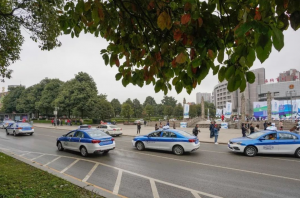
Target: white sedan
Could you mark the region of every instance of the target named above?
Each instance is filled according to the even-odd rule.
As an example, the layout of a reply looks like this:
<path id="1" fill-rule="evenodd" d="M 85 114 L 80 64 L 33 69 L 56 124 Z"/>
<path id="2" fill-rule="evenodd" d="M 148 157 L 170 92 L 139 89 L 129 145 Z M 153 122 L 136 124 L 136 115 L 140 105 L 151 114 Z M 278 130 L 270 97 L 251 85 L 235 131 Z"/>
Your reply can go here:
<path id="1" fill-rule="evenodd" d="M 28 123 L 15 123 L 12 125 L 7 127 L 6 130 L 7 135 L 13 134 L 14 136 L 19 135 L 27 135 L 25 134 L 33 135 L 34 131 L 34 130 L 33 126 Z"/>
<path id="2" fill-rule="evenodd" d="M 118 136 L 122 135 L 122 128 L 119 127 L 115 125 L 110 125 L 106 124 L 108 125 L 101 125 L 97 128 L 99 128 L 106 133 L 111 136 Z"/>

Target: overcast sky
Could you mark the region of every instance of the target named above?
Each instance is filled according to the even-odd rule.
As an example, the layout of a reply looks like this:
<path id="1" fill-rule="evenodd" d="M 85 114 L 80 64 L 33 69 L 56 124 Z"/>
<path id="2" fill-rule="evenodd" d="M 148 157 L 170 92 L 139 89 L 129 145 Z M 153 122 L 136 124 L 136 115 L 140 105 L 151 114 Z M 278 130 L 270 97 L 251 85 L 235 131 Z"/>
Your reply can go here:
<path id="1" fill-rule="evenodd" d="M 160 103 L 163 97 L 163 92 L 155 93 L 153 85 L 146 85 L 142 88 L 136 86 L 128 85 L 125 89 L 121 82 L 114 79 L 117 72 L 117 67 L 105 66 L 104 62 L 100 54 L 100 50 L 106 48 L 107 42 L 101 38 L 97 38 L 90 34 L 86 35 L 82 33 L 79 38 L 72 38 L 68 35 L 62 36 L 58 39 L 62 42 L 62 46 L 51 51 L 42 51 L 38 48 L 38 44 L 32 41 L 27 33 L 23 32 L 25 39 L 24 45 L 22 46 L 21 59 L 10 67 L 13 71 L 11 79 L 6 79 L 2 85 L 7 91 L 7 85 L 16 85 L 21 84 L 28 87 L 39 82 L 46 77 L 51 78 L 57 78 L 64 81 L 74 78 L 74 75 L 81 71 L 86 72 L 94 78 L 98 88 L 98 93 L 108 94 L 108 101 L 116 98 L 123 102 L 128 98 L 132 99 L 137 98 L 143 103 L 146 97 L 150 96 L 154 97 L 157 103 Z M 296 32 L 290 28 L 289 30 L 284 32 L 285 38 L 285 46 L 279 53 L 273 48 L 270 57 L 262 64 L 257 60 L 251 69 L 263 67 L 266 69 L 266 79 L 276 78 L 280 72 L 294 68 L 300 70 L 300 31 Z M 212 92 L 214 87 L 218 82 L 217 75 L 213 76 L 211 72 L 207 77 L 189 96 L 184 89 L 181 94 L 177 94 L 174 88 L 168 94 L 168 96 L 173 96 L 178 102 L 182 102 L 185 96 L 187 102 L 196 102 L 196 92 Z"/>

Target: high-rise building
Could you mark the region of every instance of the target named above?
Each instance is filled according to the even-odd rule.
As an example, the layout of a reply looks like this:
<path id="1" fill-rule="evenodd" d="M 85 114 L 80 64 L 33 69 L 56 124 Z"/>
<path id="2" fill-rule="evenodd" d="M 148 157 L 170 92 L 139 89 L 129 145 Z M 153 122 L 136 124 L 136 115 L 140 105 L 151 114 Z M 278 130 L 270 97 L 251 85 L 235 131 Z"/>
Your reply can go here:
<path id="1" fill-rule="evenodd" d="M 203 96 L 204 100 L 204 101 L 209 102 L 211 102 L 211 93 L 203 93 L 200 92 L 196 93 L 196 104 L 201 104 L 201 100 Z"/>
<path id="2" fill-rule="evenodd" d="M 285 71 L 279 74 L 277 81 L 280 82 L 295 81 L 300 79 L 300 72 L 295 69 L 291 69 L 287 71 Z"/>

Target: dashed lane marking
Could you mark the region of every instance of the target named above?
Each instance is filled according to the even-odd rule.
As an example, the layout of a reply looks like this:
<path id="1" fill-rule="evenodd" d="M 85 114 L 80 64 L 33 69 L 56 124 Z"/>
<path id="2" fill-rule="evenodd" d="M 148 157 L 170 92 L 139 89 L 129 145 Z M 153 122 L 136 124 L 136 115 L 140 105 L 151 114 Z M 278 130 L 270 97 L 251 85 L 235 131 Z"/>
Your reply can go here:
<path id="1" fill-rule="evenodd" d="M 39 156 L 31 159 L 31 161 L 33 161 L 41 157 L 45 156 L 45 154 L 43 154 Z"/>
<path id="2" fill-rule="evenodd" d="M 184 160 L 172 158 L 160 156 L 150 154 L 140 153 L 142 152 L 131 151 L 123 149 L 114 149 L 117 150 L 127 152 L 138 153 L 136 154 L 151 156 L 159 158 L 168 159 L 172 160 L 177 161 L 194 164 L 206 166 L 218 168 L 225 169 L 229 170 L 242 172 L 254 174 L 267 176 L 272 177 L 280 178 L 290 180 L 296 181 L 300 181 L 300 179 L 293 178 L 282 176 L 270 174 L 258 172 L 246 170 L 233 168 L 222 166 L 210 164 L 203 163 L 190 161 L 186 160 Z"/>
<path id="3" fill-rule="evenodd" d="M 154 180 L 152 179 L 150 179 L 150 183 L 152 192 L 153 194 L 153 198 L 159 198 L 159 196 L 157 188 Z"/>
<path id="4" fill-rule="evenodd" d="M 76 160 L 64 169 L 59 173 L 64 173 L 66 171 L 80 160 L 78 159 Z"/>
<path id="5" fill-rule="evenodd" d="M 85 177 L 82 181 L 85 182 L 87 181 L 96 169 L 97 168 L 99 164 L 97 162 L 92 169 L 90 171 Z"/>
<path id="6" fill-rule="evenodd" d="M 51 163 L 57 160 L 63 156 L 58 156 L 58 157 L 47 163 L 42 166 L 47 166 Z M 55 154 L 55 156 L 56 156 L 56 155 Z"/>
<path id="7" fill-rule="evenodd" d="M 201 198 L 197 192 L 194 191 L 190 192 L 193 194 L 195 198 Z"/>
<path id="8" fill-rule="evenodd" d="M 124 172 L 120 169 L 119 169 L 117 177 L 113 191 L 113 194 L 117 195 L 119 193 L 120 183 L 121 185 L 122 172 Z"/>

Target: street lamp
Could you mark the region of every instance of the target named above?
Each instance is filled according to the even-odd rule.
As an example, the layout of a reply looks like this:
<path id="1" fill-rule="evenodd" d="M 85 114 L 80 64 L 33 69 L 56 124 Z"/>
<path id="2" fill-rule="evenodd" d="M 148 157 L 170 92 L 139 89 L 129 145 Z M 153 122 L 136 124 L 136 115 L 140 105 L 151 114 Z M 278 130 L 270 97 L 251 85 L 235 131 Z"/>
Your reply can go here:
<path id="1" fill-rule="evenodd" d="M 286 91 L 286 96 L 290 95 L 288 96 L 290 96 L 291 104 L 291 117 L 292 119 L 290 120 L 293 120 L 293 108 L 292 99 L 293 93 L 296 97 L 296 91 L 294 90 L 289 90 L 291 91 Z"/>

